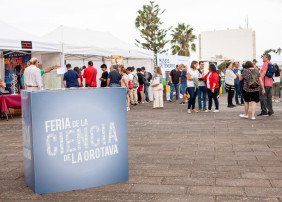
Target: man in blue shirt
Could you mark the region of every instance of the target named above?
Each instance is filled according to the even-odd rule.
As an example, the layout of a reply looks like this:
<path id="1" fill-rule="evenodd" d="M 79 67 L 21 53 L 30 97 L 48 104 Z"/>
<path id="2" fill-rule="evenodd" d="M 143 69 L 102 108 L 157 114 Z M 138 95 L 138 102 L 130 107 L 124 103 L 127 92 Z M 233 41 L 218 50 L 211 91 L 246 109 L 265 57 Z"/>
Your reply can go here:
<path id="1" fill-rule="evenodd" d="M 67 71 L 64 75 L 64 84 L 65 88 L 78 87 L 80 86 L 80 81 L 81 83 L 78 73 L 74 71 L 71 69 L 71 65 L 69 64 L 66 65 Z"/>
<path id="2" fill-rule="evenodd" d="M 109 74 L 108 73 L 107 83 L 107 87 L 120 87 L 120 84 L 121 76 L 118 71 L 118 67 L 117 65 L 113 65 L 115 66 L 111 67 L 111 70 Z"/>
<path id="3" fill-rule="evenodd" d="M 237 105 L 240 105 L 239 100 L 239 96 L 241 96 L 241 105 L 244 105 L 244 100 L 243 95 L 240 89 L 240 82 L 239 77 L 241 74 L 241 70 L 239 69 L 240 65 L 240 63 L 238 62 L 234 62 L 233 65 L 234 67 L 233 72 L 236 74 L 237 78 L 235 80 L 235 91 L 236 89 L 235 100 Z"/>
<path id="4" fill-rule="evenodd" d="M 180 80 L 181 84 L 180 89 L 180 94 L 184 95 L 183 96 L 183 98 L 182 102 L 178 103 L 181 105 L 185 105 L 185 103 L 187 96 L 186 92 L 187 86 L 187 71 L 182 63 L 181 65 L 180 63 L 179 67 L 181 71 L 181 75 Z"/>

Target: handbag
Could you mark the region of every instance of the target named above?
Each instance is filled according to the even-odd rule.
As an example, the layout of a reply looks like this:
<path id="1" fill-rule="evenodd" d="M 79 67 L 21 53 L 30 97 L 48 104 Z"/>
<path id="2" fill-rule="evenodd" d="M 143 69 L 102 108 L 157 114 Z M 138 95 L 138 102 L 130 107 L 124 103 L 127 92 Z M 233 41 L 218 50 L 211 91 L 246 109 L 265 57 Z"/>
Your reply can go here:
<path id="1" fill-rule="evenodd" d="M 131 89 L 135 86 L 134 85 L 132 81 L 130 79 L 128 83 L 128 88 Z"/>
<path id="2" fill-rule="evenodd" d="M 162 84 L 158 84 L 158 86 L 154 87 L 153 90 L 156 91 L 162 91 L 163 89 L 163 85 Z"/>
<path id="3" fill-rule="evenodd" d="M 153 80 L 152 85 L 151 83 L 151 87 L 153 87 L 153 88 L 158 86 L 160 83 L 160 78 L 159 77 L 155 77 Z"/>
<path id="4" fill-rule="evenodd" d="M 94 70 L 90 83 L 91 84 L 86 84 L 86 87 L 91 87 L 92 82 L 95 74 L 95 70 L 96 70 L 93 66 Z"/>

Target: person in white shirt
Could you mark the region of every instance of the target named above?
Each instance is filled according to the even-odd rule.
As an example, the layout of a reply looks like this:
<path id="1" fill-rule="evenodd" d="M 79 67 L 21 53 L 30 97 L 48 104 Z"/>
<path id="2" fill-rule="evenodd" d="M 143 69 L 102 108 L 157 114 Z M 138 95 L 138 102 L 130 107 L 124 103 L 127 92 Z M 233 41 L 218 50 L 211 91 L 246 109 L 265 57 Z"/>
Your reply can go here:
<path id="1" fill-rule="evenodd" d="M 202 74 L 203 72 L 205 76 L 208 72 L 208 69 L 205 69 L 204 63 L 203 61 L 199 61 L 199 65 L 198 74 L 199 81 L 198 96 L 198 103 L 199 111 L 203 110 L 203 111 L 207 110 L 206 106 L 207 96 L 207 91 L 206 84 L 203 80 Z M 203 109 L 202 106 L 202 98 L 203 100 Z"/>
<path id="2" fill-rule="evenodd" d="M 40 90 L 43 88 L 42 84 L 41 73 L 39 67 L 38 69 L 39 62 L 37 58 L 32 58 L 30 61 L 31 65 L 25 69 L 24 74 L 24 81 L 25 89 L 30 90 Z"/>
<path id="3" fill-rule="evenodd" d="M 189 114 L 191 113 L 191 109 L 192 107 L 192 111 L 197 113 L 198 112 L 195 108 L 195 102 L 197 93 L 198 83 L 198 73 L 197 68 L 196 70 L 198 64 L 197 61 L 192 61 L 190 69 L 188 70 L 187 77 L 187 86 L 188 92 L 190 96 L 189 100 L 188 101 L 188 108 L 187 113 Z"/>
<path id="4" fill-rule="evenodd" d="M 234 96 L 235 90 L 235 80 L 237 77 L 237 76 L 233 71 L 233 64 L 230 62 L 229 61 L 226 65 L 225 82 L 225 86 L 226 90 L 228 93 L 228 106 L 226 107 L 232 108 L 236 106 L 237 105 L 234 105 L 232 101 Z"/>

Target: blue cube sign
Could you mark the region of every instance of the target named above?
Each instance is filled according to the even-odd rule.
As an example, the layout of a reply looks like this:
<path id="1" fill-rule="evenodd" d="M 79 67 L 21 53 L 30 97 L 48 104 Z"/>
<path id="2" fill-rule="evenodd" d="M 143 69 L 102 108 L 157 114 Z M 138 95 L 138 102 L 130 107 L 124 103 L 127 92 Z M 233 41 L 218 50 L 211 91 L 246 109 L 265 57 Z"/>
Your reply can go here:
<path id="1" fill-rule="evenodd" d="M 22 91 L 23 138 L 24 136 L 24 164 L 25 180 L 29 187 L 37 193 L 49 193 L 80 189 L 110 184 L 128 180 L 128 145 L 127 134 L 126 93 L 125 89 L 119 88 L 100 88 L 96 89 L 76 89 L 44 91 L 36 91 L 32 92 L 26 91 Z"/>

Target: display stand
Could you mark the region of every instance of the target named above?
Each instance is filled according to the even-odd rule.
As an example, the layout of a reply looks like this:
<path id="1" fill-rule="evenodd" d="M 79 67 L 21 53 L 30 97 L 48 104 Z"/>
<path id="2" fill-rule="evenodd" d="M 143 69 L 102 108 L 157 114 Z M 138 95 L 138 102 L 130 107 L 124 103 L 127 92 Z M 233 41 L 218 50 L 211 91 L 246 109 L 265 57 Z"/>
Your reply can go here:
<path id="1" fill-rule="evenodd" d="M 21 95 L 22 107 L 24 147 L 23 149 L 24 157 L 24 174 L 26 183 L 34 192 L 39 194 L 74 190 L 110 184 L 128 180 L 128 148 L 127 125 L 126 98 L 126 89 L 122 88 L 85 88 L 79 89 L 74 89 L 47 90 L 41 91 L 22 91 Z"/>

